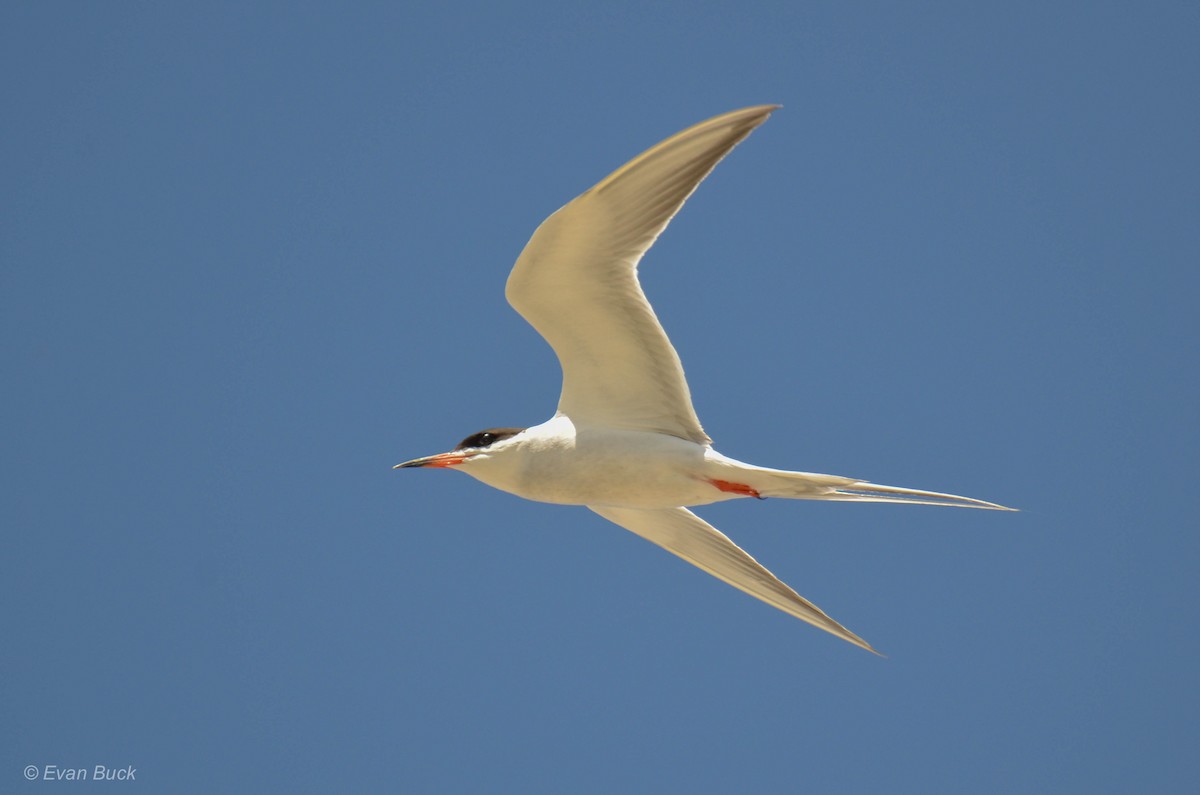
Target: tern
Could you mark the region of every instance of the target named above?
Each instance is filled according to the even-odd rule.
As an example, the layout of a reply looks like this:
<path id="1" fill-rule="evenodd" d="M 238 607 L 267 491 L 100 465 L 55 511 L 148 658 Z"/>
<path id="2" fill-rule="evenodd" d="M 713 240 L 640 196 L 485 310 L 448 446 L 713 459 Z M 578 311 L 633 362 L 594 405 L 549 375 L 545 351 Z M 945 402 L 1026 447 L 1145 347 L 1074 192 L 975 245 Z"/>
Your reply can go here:
<path id="1" fill-rule="evenodd" d="M 716 451 L 696 415 L 680 360 L 640 286 L 637 271 L 641 259 L 702 180 L 736 146 L 780 106 L 762 105 L 729 112 L 692 126 L 652 147 L 552 214 L 537 229 L 518 258 L 505 286 L 508 303 L 552 346 L 564 375 L 557 411 L 550 420 L 530 428 L 498 427 L 471 434 L 448 452 L 407 461 L 394 467 L 458 469 L 492 487 L 535 501 L 583 506 L 767 604 L 865 649 L 878 653 L 865 641 L 792 589 L 717 529 L 687 509 L 739 497 L 906 503 L 1012 510 L 997 504 L 944 493 L 879 485 L 848 477 L 764 468 L 729 458 Z"/>

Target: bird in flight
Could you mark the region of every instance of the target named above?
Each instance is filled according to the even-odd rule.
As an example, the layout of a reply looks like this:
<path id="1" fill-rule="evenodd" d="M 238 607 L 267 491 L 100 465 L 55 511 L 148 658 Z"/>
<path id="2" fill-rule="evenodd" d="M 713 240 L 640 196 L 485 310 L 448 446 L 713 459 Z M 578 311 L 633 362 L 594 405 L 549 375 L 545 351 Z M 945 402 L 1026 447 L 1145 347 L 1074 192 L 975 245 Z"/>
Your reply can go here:
<path id="1" fill-rule="evenodd" d="M 539 226 L 517 260 L 505 286 L 508 301 L 554 348 L 564 379 L 556 413 L 547 422 L 528 428 L 493 428 L 469 435 L 450 451 L 397 464 L 396 468 L 443 468 L 459 470 L 495 488 L 535 501 L 583 506 L 769 605 L 874 653 L 873 647 L 788 586 L 722 533 L 687 509 L 693 506 L 747 497 L 906 503 L 1012 510 L 993 503 L 942 493 L 879 485 L 848 477 L 771 469 L 740 462 L 715 451 L 694 410 L 681 362 L 641 288 L 637 272 L 639 262 L 697 186 L 722 159 L 780 106 L 764 105 L 729 112 L 690 127 L 647 150 L 554 213 Z"/>

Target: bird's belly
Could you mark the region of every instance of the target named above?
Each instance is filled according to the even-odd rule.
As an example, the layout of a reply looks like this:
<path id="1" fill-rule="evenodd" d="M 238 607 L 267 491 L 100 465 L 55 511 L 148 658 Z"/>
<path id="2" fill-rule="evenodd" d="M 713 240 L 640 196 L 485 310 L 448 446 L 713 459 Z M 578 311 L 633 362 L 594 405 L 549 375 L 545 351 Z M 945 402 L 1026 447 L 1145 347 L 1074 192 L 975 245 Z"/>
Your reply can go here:
<path id="1" fill-rule="evenodd" d="M 549 468 L 526 479 L 518 493 L 528 499 L 561 504 L 602 505 L 649 508 L 662 508 L 694 504 L 703 498 L 701 492 L 713 491 L 711 487 L 683 471 L 655 462 L 621 460 L 609 463 L 582 463 Z"/>
<path id="2" fill-rule="evenodd" d="M 601 438 L 589 438 L 581 433 L 574 445 L 542 449 L 522 462 L 521 466 L 489 471 L 487 467 L 473 468 L 468 472 L 487 484 L 530 500 L 561 504 L 659 508 L 705 504 L 737 496 L 719 490 L 703 476 L 704 448 L 692 443 L 655 434 L 606 435 Z"/>

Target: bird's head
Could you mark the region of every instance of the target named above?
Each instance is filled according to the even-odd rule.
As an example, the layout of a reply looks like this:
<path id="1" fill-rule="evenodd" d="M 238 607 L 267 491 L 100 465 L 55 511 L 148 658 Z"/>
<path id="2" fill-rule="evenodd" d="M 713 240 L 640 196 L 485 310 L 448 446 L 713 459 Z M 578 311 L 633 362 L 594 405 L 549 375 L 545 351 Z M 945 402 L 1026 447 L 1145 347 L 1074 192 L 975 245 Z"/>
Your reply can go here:
<path id="1" fill-rule="evenodd" d="M 393 468 L 451 468 L 462 464 L 478 456 L 485 455 L 489 451 L 494 450 L 494 446 L 523 432 L 524 428 L 504 427 L 506 428 L 492 428 L 472 434 L 461 441 L 452 451 L 415 459 L 397 465 Z"/>

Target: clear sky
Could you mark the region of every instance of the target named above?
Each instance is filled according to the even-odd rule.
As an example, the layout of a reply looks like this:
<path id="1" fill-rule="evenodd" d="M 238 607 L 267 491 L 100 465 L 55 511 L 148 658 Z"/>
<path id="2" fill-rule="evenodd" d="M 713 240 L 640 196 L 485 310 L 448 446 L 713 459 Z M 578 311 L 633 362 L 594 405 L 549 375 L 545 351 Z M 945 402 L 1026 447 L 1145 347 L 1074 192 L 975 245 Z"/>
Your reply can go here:
<path id="1" fill-rule="evenodd" d="M 1197 781 L 1200 525 L 1196 504 L 1200 231 L 1200 13 L 1194 3 L 534 2 L 518 3 L 5 3 L 0 14 L 2 133 L 0 549 L 0 792 L 44 792 L 24 769 L 133 768 L 141 792 L 706 792 L 1107 793 L 1188 791 Z M 535 425 L 553 413 L 560 379 L 551 351 L 503 301 L 503 280 L 534 227 L 549 213 L 661 138 L 717 113 L 762 102 L 785 106 L 717 168 L 643 263 L 643 284 L 685 362 L 698 413 L 721 452 L 751 462 L 969 495 L 1022 508 L 1019 514 L 904 506 L 742 500 L 699 511 L 782 577 L 888 656 L 880 659 L 751 599 L 583 509 L 527 503 L 451 472 L 390 470 L 491 425 Z"/>

